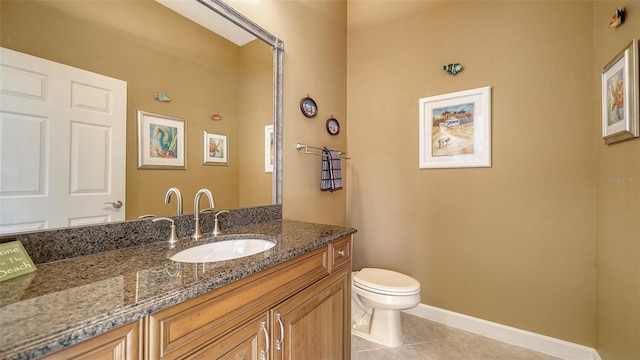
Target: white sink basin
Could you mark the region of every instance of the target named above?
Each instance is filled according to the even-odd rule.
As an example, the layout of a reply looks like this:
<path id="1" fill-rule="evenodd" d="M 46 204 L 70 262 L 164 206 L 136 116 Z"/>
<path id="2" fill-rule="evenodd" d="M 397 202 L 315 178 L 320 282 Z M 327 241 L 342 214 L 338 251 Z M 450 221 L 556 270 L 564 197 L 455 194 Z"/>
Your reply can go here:
<path id="1" fill-rule="evenodd" d="M 275 246 L 275 242 L 269 240 L 254 238 L 244 238 L 240 239 L 232 239 L 213 242 L 185 249 L 169 257 L 169 259 L 177 262 L 196 263 L 222 261 L 244 257 L 256 254 L 270 249 Z"/>

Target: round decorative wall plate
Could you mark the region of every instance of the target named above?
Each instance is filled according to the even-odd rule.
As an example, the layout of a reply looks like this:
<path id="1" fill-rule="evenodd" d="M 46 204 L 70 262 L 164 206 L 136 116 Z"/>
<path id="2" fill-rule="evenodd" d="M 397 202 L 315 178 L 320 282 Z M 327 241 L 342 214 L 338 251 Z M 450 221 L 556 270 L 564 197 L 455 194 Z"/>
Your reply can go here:
<path id="1" fill-rule="evenodd" d="M 307 95 L 307 97 L 303 98 L 300 102 L 300 107 L 302 114 L 308 118 L 312 118 L 316 116 L 318 111 L 317 106 L 314 100 Z"/>
<path id="2" fill-rule="evenodd" d="M 332 117 L 327 120 L 326 124 L 326 128 L 329 134 L 332 135 L 336 135 L 339 133 L 340 129 L 340 125 L 338 121 L 334 118 Z"/>

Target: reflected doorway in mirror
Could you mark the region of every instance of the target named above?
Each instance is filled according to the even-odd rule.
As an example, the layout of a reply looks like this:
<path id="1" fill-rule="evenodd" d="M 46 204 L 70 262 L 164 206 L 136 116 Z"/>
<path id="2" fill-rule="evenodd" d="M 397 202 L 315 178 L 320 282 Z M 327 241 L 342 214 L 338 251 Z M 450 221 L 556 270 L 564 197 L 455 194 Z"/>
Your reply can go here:
<path id="1" fill-rule="evenodd" d="M 121 80 L 5 48 L 0 48 L 0 76 L 3 90 L 0 94 L 0 194 L 0 234 L 31 231 L 70 226 L 78 226 L 125 220 L 125 208 L 112 206 L 105 203 L 125 202 L 125 182 L 127 83 Z"/>

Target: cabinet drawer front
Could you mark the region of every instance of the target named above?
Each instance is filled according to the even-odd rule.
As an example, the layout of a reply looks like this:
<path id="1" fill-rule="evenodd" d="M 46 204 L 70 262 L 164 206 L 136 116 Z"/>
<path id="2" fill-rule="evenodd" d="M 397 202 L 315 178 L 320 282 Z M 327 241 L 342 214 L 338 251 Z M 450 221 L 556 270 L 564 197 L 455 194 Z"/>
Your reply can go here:
<path id="1" fill-rule="evenodd" d="M 335 242 L 330 245 L 330 272 L 339 267 L 345 264 L 350 262 L 352 257 L 352 238 L 348 237 Z"/>
<path id="2" fill-rule="evenodd" d="M 210 292 L 148 316 L 149 341 L 148 350 L 151 358 L 179 358 L 194 349 L 200 348 L 213 341 L 240 324 L 254 317 L 257 312 L 265 311 L 292 293 L 298 291 L 328 274 L 326 247 L 293 259 L 274 267 L 252 275 L 246 278 L 221 287 Z"/>

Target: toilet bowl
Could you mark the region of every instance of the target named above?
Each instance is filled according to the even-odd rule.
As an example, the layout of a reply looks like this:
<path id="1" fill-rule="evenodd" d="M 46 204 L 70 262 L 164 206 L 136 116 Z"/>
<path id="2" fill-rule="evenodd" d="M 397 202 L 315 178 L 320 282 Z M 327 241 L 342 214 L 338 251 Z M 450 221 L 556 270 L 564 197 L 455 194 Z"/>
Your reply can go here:
<path id="1" fill-rule="evenodd" d="M 412 308 L 418 305 L 421 299 L 420 292 L 420 283 L 415 279 L 404 274 L 385 269 L 369 268 L 363 268 L 362 270 L 352 273 L 352 334 L 389 347 L 398 347 L 403 341 L 400 311 Z"/>

